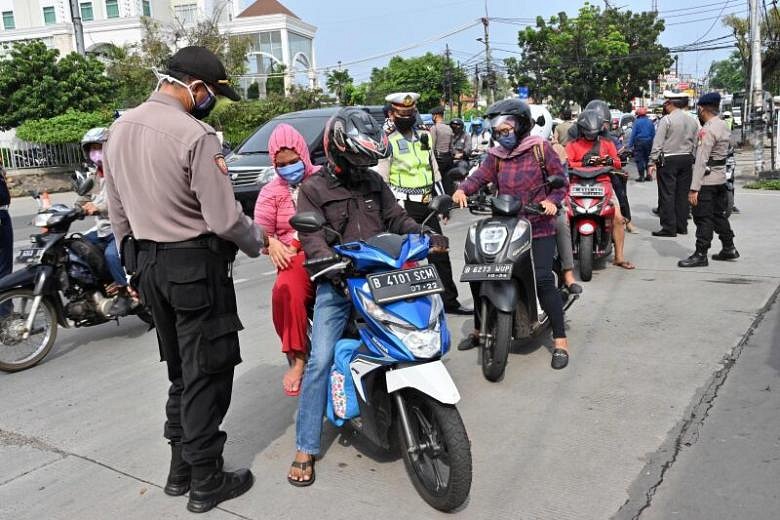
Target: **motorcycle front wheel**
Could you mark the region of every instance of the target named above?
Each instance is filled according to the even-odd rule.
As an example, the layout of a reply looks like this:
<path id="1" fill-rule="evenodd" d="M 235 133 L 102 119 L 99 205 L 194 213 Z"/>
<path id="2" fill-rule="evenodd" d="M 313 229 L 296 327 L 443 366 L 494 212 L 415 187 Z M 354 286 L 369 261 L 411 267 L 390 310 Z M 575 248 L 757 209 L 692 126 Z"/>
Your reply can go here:
<path id="1" fill-rule="evenodd" d="M 481 350 L 481 362 L 483 374 L 486 379 L 492 382 L 498 381 L 503 375 L 505 371 L 512 339 L 513 320 L 512 314 L 503 312 L 496 309 L 491 309 L 488 319 L 488 323 L 484 325 L 489 337 Z"/>
<path id="2" fill-rule="evenodd" d="M 591 280 L 592 276 L 594 256 L 593 243 L 594 238 L 593 235 L 579 235 L 578 257 L 580 270 L 580 276 L 582 280 L 586 282 Z"/>
<path id="3" fill-rule="evenodd" d="M 449 512 L 461 506 L 469 496 L 472 479 L 472 460 L 469 440 L 459 412 L 455 406 L 443 404 L 424 394 L 414 391 L 404 391 L 403 395 L 412 441 L 410 446 L 398 413 L 395 428 L 407 472 L 416 490 L 429 505 L 440 511 Z"/>
<path id="4" fill-rule="evenodd" d="M 56 338 L 57 328 L 57 321 L 56 314 L 51 302 L 44 298 L 38 307 L 30 334 L 27 338 L 23 337 L 26 324 L 35 297 L 32 290 L 26 289 L 20 289 L 3 293 L 0 297 L 0 370 L 11 372 L 26 369 L 38 363 L 46 356 L 53 346 Z"/>

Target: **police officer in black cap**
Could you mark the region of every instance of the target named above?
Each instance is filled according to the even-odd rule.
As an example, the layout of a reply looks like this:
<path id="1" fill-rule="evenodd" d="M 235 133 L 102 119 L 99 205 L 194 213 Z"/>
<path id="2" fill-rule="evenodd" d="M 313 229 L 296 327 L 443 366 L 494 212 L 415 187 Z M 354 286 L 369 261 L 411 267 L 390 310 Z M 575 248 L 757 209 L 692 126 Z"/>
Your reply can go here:
<path id="1" fill-rule="evenodd" d="M 171 444 L 172 455 L 165 493 L 174 497 L 190 491 L 187 509 L 193 512 L 204 512 L 247 491 L 253 484 L 253 474 L 247 469 L 224 472 L 222 454 L 227 435 L 219 429 L 231 401 L 234 366 L 241 362 L 237 332 L 243 328 L 238 317 L 231 267 L 238 248 L 251 257 L 258 256 L 266 238 L 260 229 L 244 214 L 235 199 L 219 141 L 213 128 L 201 121 L 215 105 L 217 95 L 239 100 L 218 57 L 203 47 L 185 47 L 171 57 L 166 74 L 158 74 L 158 89 L 144 104 L 123 114 L 111 127 L 103 154 L 112 227 L 126 266 L 154 318 L 161 356 L 166 363 L 170 386 L 166 408 L 165 436 Z"/>
<path id="2" fill-rule="evenodd" d="M 728 188 L 725 170 L 730 141 L 731 133 L 726 124 L 719 116 L 721 96 L 716 91 L 702 95 L 698 103 L 697 111 L 702 128 L 698 134 L 698 144 L 692 179 L 688 196 L 696 229 L 696 250 L 690 257 L 678 262 L 678 267 L 700 267 L 709 265 L 707 256 L 713 236 L 713 232 L 717 233 L 722 243 L 722 250 L 712 256 L 714 260 L 735 260 L 740 256 L 734 245 L 734 235 L 728 220 Z"/>

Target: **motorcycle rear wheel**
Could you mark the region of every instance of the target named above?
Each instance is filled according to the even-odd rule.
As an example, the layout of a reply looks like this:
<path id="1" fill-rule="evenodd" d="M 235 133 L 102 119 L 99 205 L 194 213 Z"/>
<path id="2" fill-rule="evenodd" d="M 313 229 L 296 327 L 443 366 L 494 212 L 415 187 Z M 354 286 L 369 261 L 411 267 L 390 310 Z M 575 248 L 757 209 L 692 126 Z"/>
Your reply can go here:
<path id="1" fill-rule="evenodd" d="M 23 329 L 30 312 L 30 308 L 35 297 L 31 289 L 16 289 L 0 295 L 0 370 L 10 372 L 19 371 L 33 366 L 42 360 L 52 348 L 56 339 L 57 329 L 57 319 L 55 311 L 51 302 L 44 298 L 39 305 L 33 325 L 33 331 L 27 339 L 22 338 Z"/>
<path id="2" fill-rule="evenodd" d="M 395 419 L 395 430 L 407 472 L 416 490 L 429 505 L 440 511 L 449 512 L 461 506 L 469 496 L 472 479 L 472 460 L 469 440 L 459 412 L 455 406 L 443 404 L 426 395 L 416 391 L 404 391 L 403 395 L 413 441 L 420 449 L 413 453 L 409 446 L 398 413 Z"/>
<path id="3" fill-rule="evenodd" d="M 512 314 L 503 312 L 495 309 L 489 313 L 489 320 L 485 329 L 491 337 L 486 342 L 482 349 L 481 362 L 483 374 L 486 379 L 492 382 L 500 380 L 504 373 L 506 368 L 510 346 L 511 346 L 513 325 Z"/>
<path id="4" fill-rule="evenodd" d="M 593 235 L 580 235 L 579 240 L 578 255 L 581 279 L 586 282 L 591 280 L 592 276 L 594 255 L 593 248 Z"/>

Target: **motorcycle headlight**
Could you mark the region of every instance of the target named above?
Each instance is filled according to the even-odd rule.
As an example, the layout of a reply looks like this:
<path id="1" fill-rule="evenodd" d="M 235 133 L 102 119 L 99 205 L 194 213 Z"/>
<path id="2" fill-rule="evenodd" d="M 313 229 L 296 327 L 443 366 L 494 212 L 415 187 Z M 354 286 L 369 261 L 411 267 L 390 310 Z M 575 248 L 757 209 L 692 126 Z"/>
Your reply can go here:
<path id="1" fill-rule="evenodd" d="M 499 225 L 497 226 L 489 226 L 482 229 L 479 236 L 480 248 L 483 253 L 489 255 L 493 255 L 499 252 L 503 247 L 507 237 L 508 233 L 505 227 Z"/>
<path id="2" fill-rule="evenodd" d="M 519 220 L 516 225 L 511 238 L 510 242 L 517 240 L 523 236 L 530 227 L 528 222 L 524 220 Z"/>
<path id="3" fill-rule="evenodd" d="M 403 320 L 387 312 L 369 297 L 361 292 L 358 292 L 362 305 L 368 314 L 373 318 L 381 323 L 388 325 L 393 324 L 399 325 L 403 327 L 408 327 L 411 325 L 404 320 Z"/>
<path id="4" fill-rule="evenodd" d="M 36 214 L 33 220 L 33 226 L 43 228 L 48 226 L 49 222 L 49 218 L 53 215 L 50 213 L 44 213 L 40 214 Z"/>
<path id="5" fill-rule="evenodd" d="M 435 327 L 423 330 L 412 330 L 392 324 L 387 325 L 391 332 L 398 337 L 414 356 L 418 358 L 430 358 L 441 352 L 441 340 L 440 325 L 438 321 Z"/>
<path id="6" fill-rule="evenodd" d="M 472 243 L 476 243 L 476 237 L 477 223 L 474 223 L 469 227 L 468 234 L 469 241 Z"/>

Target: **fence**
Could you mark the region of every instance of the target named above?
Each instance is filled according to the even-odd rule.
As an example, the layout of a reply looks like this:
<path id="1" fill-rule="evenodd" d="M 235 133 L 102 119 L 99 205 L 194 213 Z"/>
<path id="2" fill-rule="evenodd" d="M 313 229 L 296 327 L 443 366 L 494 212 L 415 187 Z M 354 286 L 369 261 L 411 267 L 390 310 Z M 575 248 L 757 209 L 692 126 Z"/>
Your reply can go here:
<path id="1" fill-rule="evenodd" d="M 7 142 L 0 147 L 0 157 L 5 168 L 9 170 L 76 166 L 83 162 L 83 158 L 80 145 L 76 143 L 53 145 L 29 143 L 15 139 L 9 143 Z"/>

